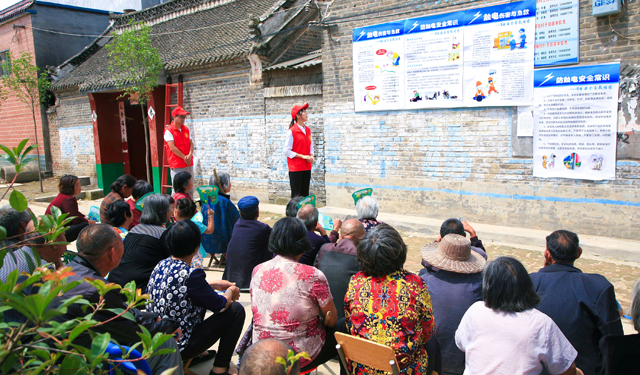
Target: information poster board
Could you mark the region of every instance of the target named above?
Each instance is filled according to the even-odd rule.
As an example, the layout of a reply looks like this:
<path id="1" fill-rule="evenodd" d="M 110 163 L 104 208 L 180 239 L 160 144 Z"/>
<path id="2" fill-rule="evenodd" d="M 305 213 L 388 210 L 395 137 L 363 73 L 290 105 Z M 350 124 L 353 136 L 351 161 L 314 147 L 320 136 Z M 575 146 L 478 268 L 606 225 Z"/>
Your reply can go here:
<path id="1" fill-rule="evenodd" d="M 579 62 L 579 0 L 538 0 L 536 16 L 535 63 L 535 67 L 544 67 L 548 66 L 573 64 Z"/>
<path id="2" fill-rule="evenodd" d="M 538 177 L 558 177 L 594 180 L 615 180 L 618 94 L 620 63 L 612 63 L 590 66 L 536 70 L 534 82 L 535 105 L 534 110 L 534 139 L 533 174 Z"/>
<path id="3" fill-rule="evenodd" d="M 529 105 L 533 99 L 533 80 L 536 2 L 532 1 L 522 1 L 466 11 L 464 22 L 465 56 L 464 65 L 464 104 L 469 107 L 490 106 L 506 106 Z"/>
<path id="4" fill-rule="evenodd" d="M 462 94 L 464 50 L 463 32 L 462 31 L 464 12 L 458 12 L 440 15 L 413 19 L 405 21 L 404 36 L 404 48 L 406 56 L 405 93 L 405 108 L 434 108 L 461 107 L 463 103 Z"/>

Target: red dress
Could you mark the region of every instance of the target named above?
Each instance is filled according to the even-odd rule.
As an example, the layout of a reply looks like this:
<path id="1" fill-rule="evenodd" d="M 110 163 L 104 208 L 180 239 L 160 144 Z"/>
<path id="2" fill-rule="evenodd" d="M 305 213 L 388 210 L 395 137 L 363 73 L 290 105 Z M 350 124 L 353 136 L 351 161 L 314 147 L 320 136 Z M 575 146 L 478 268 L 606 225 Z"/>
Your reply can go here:
<path id="1" fill-rule="evenodd" d="M 192 198 L 188 193 L 176 192 L 172 196 L 175 202 L 176 202 L 181 199 L 192 199 Z"/>

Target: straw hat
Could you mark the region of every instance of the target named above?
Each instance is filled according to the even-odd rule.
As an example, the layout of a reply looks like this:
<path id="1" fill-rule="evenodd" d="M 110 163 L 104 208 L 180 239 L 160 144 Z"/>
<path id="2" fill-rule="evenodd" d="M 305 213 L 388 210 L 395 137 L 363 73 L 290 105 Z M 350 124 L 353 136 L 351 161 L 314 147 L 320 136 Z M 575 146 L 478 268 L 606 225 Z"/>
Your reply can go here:
<path id="1" fill-rule="evenodd" d="M 456 234 L 448 234 L 438 243 L 436 242 L 425 245 L 421 250 L 421 254 L 424 261 L 440 269 L 457 273 L 469 274 L 481 272 L 487 261 L 474 251 L 471 251 L 471 245 L 470 240 L 463 236 Z"/>

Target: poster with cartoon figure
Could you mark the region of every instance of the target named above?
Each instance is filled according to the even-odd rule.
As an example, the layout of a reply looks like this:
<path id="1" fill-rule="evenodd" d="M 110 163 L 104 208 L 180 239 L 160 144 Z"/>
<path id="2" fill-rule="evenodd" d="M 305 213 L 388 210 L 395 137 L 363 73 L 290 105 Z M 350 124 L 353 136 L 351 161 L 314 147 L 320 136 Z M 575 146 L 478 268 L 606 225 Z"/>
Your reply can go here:
<path id="1" fill-rule="evenodd" d="M 353 76 L 355 104 L 355 111 L 368 111 L 402 109 L 404 105 L 404 82 L 406 60 L 403 49 L 404 48 L 402 36 L 404 29 L 404 21 L 353 29 L 353 59 L 354 63 Z"/>
<path id="2" fill-rule="evenodd" d="M 464 11 L 464 81 L 463 100 L 466 107 L 529 105 L 533 99 L 534 40 L 536 5 L 534 0 L 511 3 Z"/>
<path id="3" fill-rule="evenodd" d="M 405 108 L 444 108 L 459 107 L 463 105 L 462 93 L 463 63 L 463 47 L 464 43 L 462 30 L 464 11 L 412 19 L 404 21 L 404 46 L 406 62 L 405 87 Z"/>
<path id="4" fill-rule="evenodd" d="M 534 110 L 533 175 L 539 177 L 558 177 L 594 180 L 615 180 L 616 164 L 618 91 L 620 63 L 613 63 L 569 68 L 541 69 L 535 71 L 534 88 L 535 105 Z"/>

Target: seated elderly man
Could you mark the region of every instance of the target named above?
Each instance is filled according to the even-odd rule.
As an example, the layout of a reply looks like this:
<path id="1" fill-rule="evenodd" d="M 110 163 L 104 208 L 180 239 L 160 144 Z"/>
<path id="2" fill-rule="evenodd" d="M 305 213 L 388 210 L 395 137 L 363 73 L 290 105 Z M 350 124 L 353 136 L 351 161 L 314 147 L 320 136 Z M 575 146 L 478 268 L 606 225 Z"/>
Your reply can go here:
<path id="1" fill-rule="evenodd" d="M 434 247 L 443 238 L 448 234 L 455 234 L 466 237 L 466 233 L 470 233 L 471 250 L 482 256 L 486 261 L 487 255 L 481 240 L 479 240 L 474 229 L 466 222 L 453 218 L 444 221 L 441 226 L 439 238 L 434 241 Z M 434 271 L 439 269 L 423 260 L 421 264 L 424 267 Z"/>
<path id="2" fill-rule="evenodd" d="M 335 243 L 339 236 L 338 231 L 343 223 L 340 219 L 336 220 L 334 228 L 328 237 L 326 231 L 318 221 L 319 213 L 316 207 L 310 204 L 308 204 L 301 207 L 298 211 L 297 218 L 303 221 L 308 232 L 308 237 L 312 246 L 312 250 L 303 254 L 298 263 L 309 265 L 313 265 L 317 255 L 322 245 L 332 242 Z"/>
<path id="3" fill-rule="evenodd" d="M 238 288 L 249 288 L 254 267 L 261 263 L 269 260 L 273 258 L 273 254 L 269 251 L 268 247 L 271 230 L 270 226 L 257 220 L 259 216 L 259 200 L 253 196 L 247 196 L 238 201 L 238 206 L 241 218 L 235 223 L 231 239 L 227 248 L 226 267 L 223 274 L 223 280 L 227 280 L 235 283 Z"/>
<path id="4" fill-rule="evenodd" d="M 536 308 L 551 318 L 557 325 L 578 353 L 575 363 L 586 375 L 599 374 L 602 363 L 599 347 L 600 340 L 607 335 L 623 335 L 621 320 L 615 297 L 614 287 L 604 276 L 597 274 L 586 274 L 574 266 L 574 262 L 581 256 L 582 250 L 579 245 L 579 239 L 576 234 L 565 230 L 558 230 L 546 237 L 545 266 L 537 272 L 530 275 L 537 293 L 541 296 L 541 302 Z"/>
<path id="5" fill-rule="evenodd" d="M 337 319 L 344 318 L 344 297 L 347 291 L 351 277 L 359 271 L 356 255 L 357 246 L 365 234 L 364 226 L 360 223 L 358 219 L 348 219 L 342 225 L 339 239 L 337 243 L 328 243 L 323 245 L 318 254 L 314 265 L 325 274 L 337 309 Z"/>
<path id="6" fill-rule="evenodd" d="M 30 214 L 26 211 L 19 212 L 12 208 L 8 203 L 0 207 L 0 226 L 4 227 L 6 231 L 6 238 L 4 241 L 0 241 L 0 246 L 3 247 L 10 246 L 24 240 L 24 234 L 34 230 Z"/>
<path id="7" fill-rule="evenodd" d="M 377 220 L 378 212 L 379 208 L 377 200 L 371 196 L 366 196 L 357 201 L 356 207 L 356 211 L 360 221 L 364 226 L 366 232 L 373 228 L 382 223 L 382 222 Z"/>
<path id="8" fill-rule="evenodd" d="M 69 264 L 75 275 L 68 277 L 68 282 L 89 278 L 109 283 L 104 277 L 119 264 L 124 251 L 123 243 L 112 227 L 106 224 L 96 224 L 85 228 L 80 232 L 76 245 L 79 254 Z M 99 321 L 112 320 L 100 327 L 100 332 L 109 332 L 112 338 L 122 345 L 130 346 L 141 341 L 137 334 L 141 330 L 140 323 L 153 335 L 158 332 L 181 335 L 177 322 L 166 319 L 158 320 L 159 316 L 136 309 L 130 310 L 136 321 L 121 317 L 114 319 L 115 314 L 107 309 L 122 309 L 127 308 L 118 289 L 106 293 L 104 297 L 104 309 L 94 315 L 93 319 Z M 183 370 L 181 358 L 176 341 L 169 339 L 158 349 L 177 349 L 174 353 L 163 354 L 151 357 L 148 362 L 153 372 L 158 374 L 170 368 L 178 366 L 173 374 L 183 374 Z M 58 305 L 68 298 L 78 295 L 92 303 L 97 303 L 100 297 L 96 288 L 84 282 L 53 301 L 53 306 Z M 87 313 L 84 305 L 74 304 L 68 307 L 67 313 L 53 318 L 61 322 L 72 319 L 84 317 Z M 79 336 L 74 342 L 79 345 L 90 346 L 89 336 Z"/>
<path id="9" fill-rule="evenodd" d="M 259 341 L 248 348 L 242 356 L 239 371 L 239 375 L 300 375 L 300 362 L 296 361 L 293 365 L 289 372 L 281 363 L 276 362 L 276 357 L 281 357 L 286 360 L 289 350 L 293 350 L 290 346 L 283 342 L 275 339 L 265 339 Z"/>

